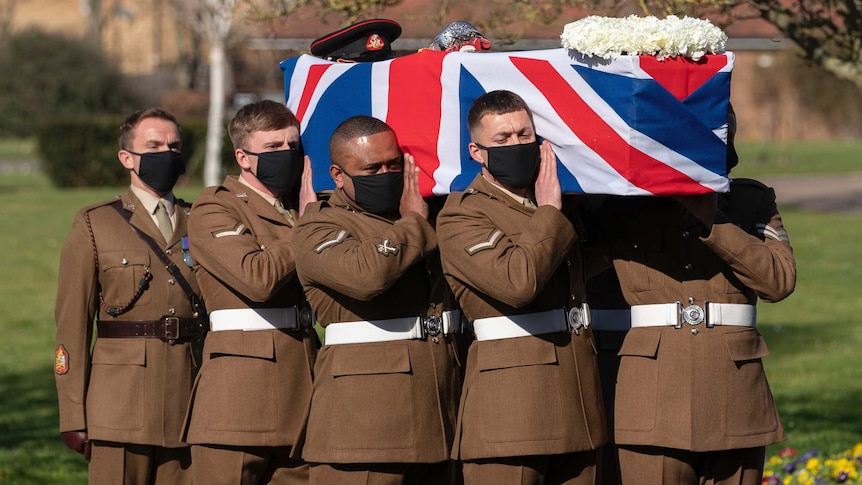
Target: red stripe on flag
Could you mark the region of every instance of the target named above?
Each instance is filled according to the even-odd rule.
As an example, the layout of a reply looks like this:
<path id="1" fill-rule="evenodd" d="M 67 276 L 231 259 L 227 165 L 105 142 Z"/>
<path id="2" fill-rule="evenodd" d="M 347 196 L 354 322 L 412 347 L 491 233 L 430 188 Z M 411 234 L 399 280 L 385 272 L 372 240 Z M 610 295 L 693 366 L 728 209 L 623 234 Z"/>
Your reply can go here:
<path id="1" fill-rule="evenodd" d="M 442 64 L 445 53 L 435 51 L 423 50 L 416 54 L 395 59 L 390 63 L 388 111 L 386 122 L 393 128 L 404 151 L 413 155 L 420 170 L 419 184 L 420 192 L 424 194 L 431 194 L 436 183 L 433 176 L 441 164 L 437 154 L 437 142 L 440 134 L 442 86 L 441 82 Z"/>
<path id="2" fill-rule="evenodd" d="M 318 64 L 310 66 L 308 75 L 304 84 L 297 110 L 295 114 L 298 120 L 302 121 L 304 115 L 309 105 L 315 89 L 324 73 L 330 66 L 329 64 Z"/>
<path id="3" fill-rule="evenodd" d="M 615 170 L 632 184 L 651 193 L 676 193 L 681 195 L 714 192 L 683 173 L 631 146 L 599 116 L 546 60 L 511 57 L 511 62 L 538 88 L 570 130 L 576 134 L 584 144 L 595 152 Z"/>
<path id="4" fill-rule="evenodd" d="M 639 56 L 638 60 L 641 68 L 679 100 L 683 100 L 714 76 L 718 72 L 728 64 L 727 55 L 705 55 L 700 60 L 696 61 L 680 56 L 659 61 L 656 56 Z"/>

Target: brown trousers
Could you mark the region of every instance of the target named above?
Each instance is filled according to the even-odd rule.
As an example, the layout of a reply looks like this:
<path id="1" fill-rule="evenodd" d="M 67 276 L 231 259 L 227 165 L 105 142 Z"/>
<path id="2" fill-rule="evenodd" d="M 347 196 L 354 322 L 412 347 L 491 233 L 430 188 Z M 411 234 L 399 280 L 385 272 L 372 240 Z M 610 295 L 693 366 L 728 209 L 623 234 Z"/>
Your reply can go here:
<path id="1" fill-rule="evenodd" d="M 134 485 L 190 485 L 192 481 L 191 458 L 189 447 L 167 448 L 149 445 L 129 444 L 100 441 L 93 441 L 89 469 L 89 485 L 115 485 L 119 484 Z"/>
<path id="2" fill-rule="evenodd" d="M 421 484 L 434 485 L 454 485 L 460 482 L 460 478 L 455 478 L 455 464 L 448 461 L 434 464 L 400 463 L 366 464 L 311 464 L 310 483 L 324 485 L 417 485 Z"/>
<path id="3" fill-rule="evenodd" d="M 619 445 L 619 458 L 622 481 L 623 485 L 657 485 L 661 484 L 676 485 L 761 485 L 765 455 L 765 447 L 706 452 L 697 452 L 648 446 L 633 446 Z"/>
<path id="4" fill-rule="evenodd" d="M 554 455 L 545 455 L 498 458 L 469 461 L 463 463 L 464 480 L 466 485 L 484 485 L 488 484 L 503 485 L 594 485 L 596 480 L 596 451 L 591 451 Z"/>
<path id="5" fill-rule="evenodd" d="M 309 475 L 309 465 L 300 459 L 290 458 L 291 447 L 240 447 L 209 445 L 192 445 L 191 453 L 194 464 L 194 483 L 210 485 L 256 485 L 260 484 L 287 485 L 303 485 L 308 483 Z"/>

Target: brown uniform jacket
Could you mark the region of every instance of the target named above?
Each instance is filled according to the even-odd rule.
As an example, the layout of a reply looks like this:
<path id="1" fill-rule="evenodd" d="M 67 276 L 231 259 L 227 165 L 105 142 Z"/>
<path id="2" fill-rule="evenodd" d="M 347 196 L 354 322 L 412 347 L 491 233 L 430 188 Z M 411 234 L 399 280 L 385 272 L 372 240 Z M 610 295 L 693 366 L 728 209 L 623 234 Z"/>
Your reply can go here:
<path id="1" fill-rule="evenodd" d="M 149 247 L 111 205 L 114 199 L 81 210 L 76 216 L 61 253 L 55 316 L 57 326 L 55 368 L 59 405 L 61 431 L 87 430 L 90 439 L 171 447 L 184 446 L 178 440 L 184 411 L 197 367 L 194 360 L 192 343 L 186 341 L 170 344 L 158 338 L 97 338 L 91 354 L 90 347 L 95 318 L 106 323 L 136 320 L 156 320 L 166 316 L 193 317 L 191 305 L 179 284 L 171 284 L 172 277 Z M 196 292 L 197 286 L 190 267 L 184 262 L 181 240 L 186 234 L 188 204 L 179 199 L 175 201 L 176 225 L 172 239 L 166 243 L 151 217 L 130 189 L 120 197 L 124 210 L 131 213 L 131 223 L 170 250 L 170 257 Z M 145 272 L 148 267 L 153 277 L 147 288 L 128 311 L 112 318 L 100 306 L 99 293 L 108 307 L 123 307 L 132 299 Z M 92 241 L 85 216 L 88 216 L 94 237 Z"/>
<path id="2" fill-rule="evenodd" d="M 186 420 L 184 439 L 191 444 L 220 444 L 240 446 L 292 446 L 300 444 L 302 428 L 307 415 L 311 392 L 312 370 L 317 344 L 306 327 L 301 330 L 209 331 L 204 348 L 204 361 L 196 381 Z M 228 176 L 222 186 L 205 188 L 195 203 L 189 222 L 189 234 L 197 279 L 209 312 L 227 309 L 291 307 L 306 304 L 296 276 L 292 242 L 294 230 L 275 208 L 234 176 Z"/>
<path id="3" fill-rule="evenodd" d="M 684 328 L 664 327 L 634 328 L 628 332 L 620 352 L 621 360 L 616 390 L 615 439 L 617 444 L 650 445 L 696 451 L 710 451 L 763 446 L 786 439 L 760 360 L 770 352 L 756 328 L 732 326 L 693 327 L 683 323 Z M 775 203 L 774 191 L 752 180 L 734 180 L 729 194 L 720 195 L 718 212 L 710 233 L 675 201 L 663 198 L 619 198 L 608 202 L 603 219 L 612 222 L 611 239 L 595 243 L 607 245 L 628 303 L 636 305 L 681 302 L 686 307 L 692 297 L 698 306 L 707 301 L 718 303 L 755 304 L 757 299 L 778 302 L 794 290 L 796 274 L 794 256 Z"/>
<path id="4" fill-rule="evenodd" d="M 453 457 L 467 460 L 494 457 L 557 454 L 595 449 L 607 440 L 594 345 L 590 331 L 582 330 L 578 334 L 567 332 L 515 338 L 474 342 L 469 349 L 465 382 L 460 408 Z M 444 272 L 465 314 L 471 322 L 480 318 L 538 312 L 581 305 L 584 295 L 583 263 L 574 228 L 561 211 L 549 206 L 532 209 L 522 206 L 483 178 L 480 173 L 464 193 L 452 193 L 438 218 L 438 233 Z"/>
<path id="5" fill-rule="evenodd" d="M 451 338 L 441 336 L 418 340 L 330 345 L 322 348 L 316 364 L 314 391 L 303 458 L 312 462 L 339 463 L 434 463 L 447 460 L 450 450 L 460 383 Z M 412 213 L 393 221 L 353 208 L 341 191 L 335 191 L 330 200 L 309 206 L 297 227 L 297 270 L 319 322 L 325 327 L 331 323 L 436 315 L 451 308 L 452 298 L 440 268 L 436 238 L 432 226 L 419 215 Z"/>

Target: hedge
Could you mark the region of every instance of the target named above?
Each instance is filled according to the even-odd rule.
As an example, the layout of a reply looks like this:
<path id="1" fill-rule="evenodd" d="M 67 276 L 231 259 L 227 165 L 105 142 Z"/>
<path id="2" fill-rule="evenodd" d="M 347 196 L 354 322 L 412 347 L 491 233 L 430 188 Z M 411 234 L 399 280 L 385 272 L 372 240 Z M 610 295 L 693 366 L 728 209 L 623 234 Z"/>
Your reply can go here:
<path id="1" fill-rule="evenodd" d="M 61 188 L 107 186 L 121 186 L 129 183 L 129 175 L 117 158 L 118 146 L 118 128 L 123 118 L 101 117 L 53 120 L 43 123 L 37 128 L 37 146 L 44 169 L 54 186 Z M 189 183 L 200 183 L 202 179 L 206 134 L 206 122 L 201 120 L 180 121 L 184 157 L 188 171 L 177 181 L 180 186 Z M 222 149 L 222 174 L 238 172 L 234 159 L 232 146 L 229 137 L 225 133 Z"/>

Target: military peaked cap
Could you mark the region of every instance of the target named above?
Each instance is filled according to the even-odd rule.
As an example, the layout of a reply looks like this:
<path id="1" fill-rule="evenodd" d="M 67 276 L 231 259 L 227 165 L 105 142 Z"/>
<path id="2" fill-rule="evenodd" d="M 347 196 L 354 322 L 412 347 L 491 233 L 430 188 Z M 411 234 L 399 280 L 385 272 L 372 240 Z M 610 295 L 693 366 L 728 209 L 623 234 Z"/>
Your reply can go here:
<path id="1" fill-rule="evenodd" d="M 390 59 L 395 57 L 390 44 L 401 35 L 401 25 L 394 21 L 386 19 L 373 19 L 371 20 L 361 21 L 339 30 L 325 35 L 313 41 L 310 47 L 311 54 L 329 60 L 338 60 L 358 62 L 370 62 Z"/>

